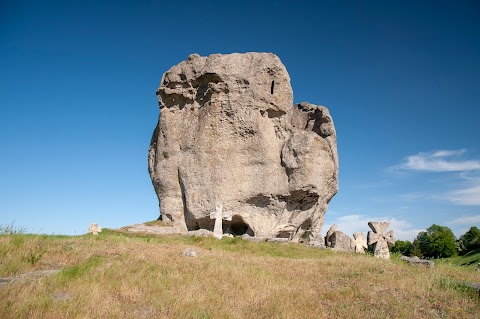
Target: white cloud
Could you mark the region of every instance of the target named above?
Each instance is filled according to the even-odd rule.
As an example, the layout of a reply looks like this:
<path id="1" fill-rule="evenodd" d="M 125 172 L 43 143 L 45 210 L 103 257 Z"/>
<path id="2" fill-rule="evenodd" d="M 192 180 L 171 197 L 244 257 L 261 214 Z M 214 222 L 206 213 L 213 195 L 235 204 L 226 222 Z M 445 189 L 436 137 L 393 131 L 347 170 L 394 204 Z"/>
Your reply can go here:
<path id="1" fill-rule="evenodd" d="M 463 149 L 459 150 L 441 150 L 433 152 L 432 156 L 435 157 L 444 157 L 459 156 L 465 153 L 466 151 L 466 149 Z"/>
<path id="2" fill-rule="evenodd" d="M 455 190 L 448 193 L 447 194 L 446 198 L 452 202 L 456 204 L 463 205 L 476 205 L 474 206 L 480 205 L 480 185 L 475 185 L 477 186 L 474 186 L 458 190 Z"/>
<path id="3" fill-rule="evenodd" d="M 324 233 L 326 233 L 332 224 L 337 224 L 337 229 L 352 237 L 354 232 L 363 232 L 366 238 L 367 233 L 370 229 L 368 225 L 368 221 L 389 221 L 391 224 L 389 228 L 394 231 L 395 239 L 408 240 L 412 241 L 420 231 L 425 230 L 412 228 L 412 225 L 408 221 L 389 217 L 372 217 L 364 215 L 353 214 L 351 215 L 345 215 L 334 219 L 332 223 L 324 225 Z"/>
<path id="4" fill-rule="evenodd" d="M 463 216 L 455 219 L 450 222 L 452 224 L 465 225 L 469 225 L 480 224 L 480 215 L 474 215 L 472 216 Z"/>
<path id="5" fill-rule="evenodd" d="M 457 186 L 457 189 L 451 189 L 445 192 L 437 194 L 416 193 L 412 193 L 401 195 L 405 200 L 409 201 L 423 199 L 438 199 L 450 201 L 452 204 L 461 205 L 480 206 L 480 160 L 466 160 L 461 158 L 467 151 L 466 149 L 458 150 L 441 150 L 430 152 L 423 152 L 406 157 L 403 163 L 389 168 L 391 172 L 424 171 L 425 172 L 461 172 L 455 176 L 450 176 L 451 180 L 441 183 L 448 187 L 453 181 L 463 186 Z"/>
<path id="6" fill-rule="evenodd" d="M 445 194 L 444 198 L 455 204 L 460 205 L 480 206 L 480 176 L 477 174 L 463 174 L 460 176 L 463 181 L 463 188 L 453 190 Z"/>
<path id="7" fill-rule="evenodd" d="M 465 148 L 460 150 L 441 150 L 433 152 L 420 153 L 406 157 L 405 162 L 392 168 L 395 170 L 408 170 L 432 172 L 452 172 L 465 171 L 480 170 L 480 160 L 467 160 L 451 159 L 462 155 L 466 152 Z"/>

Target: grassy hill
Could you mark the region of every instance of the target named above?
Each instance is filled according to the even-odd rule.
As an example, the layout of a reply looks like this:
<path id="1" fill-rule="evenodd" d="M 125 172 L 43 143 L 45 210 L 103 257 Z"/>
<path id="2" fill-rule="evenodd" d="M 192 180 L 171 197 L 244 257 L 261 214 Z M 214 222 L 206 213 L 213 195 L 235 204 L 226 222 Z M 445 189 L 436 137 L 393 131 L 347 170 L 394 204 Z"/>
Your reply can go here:
<path id="1" fill-rule="evenodd" d="M 476 268 L 478 263 L 480 263 L 480 248 L 477 249 L 472 251 L 471 251 L 466 254 L 462 256 L 453 257 L 449 258 L 442 259 L 442 262 L 450 263 L 456 265 L 471 269 L 475 269 Z"/>
<path id="2" fill-rule="evenodd" d="M 480 318 L 479 296 L 455 282 L 460 281 L 480 282 L 480 273 L 473 270 L 447 264 L 430 269 L 409 266 L 395 258 L 389 261 L 383 261 L 368 255 L 358 255 L 319 249 L 298 244 L 256 243 L 226 237 L 220 241 L 204 237 L 166 236 L 160 237 L 124 234 L 105 230 L 98 236 L 50 236 L 17 234 L 0 236 L 0 277 L 17 278 L 16 282 L 0 285 L 0 318 L 414 318 Z M 33 278 L 18 276 L 35 270 L 61 270 L 48 276 Z M 186 257 L 181 254 L 187 247 L 198 251 L 198 257 Z"/>

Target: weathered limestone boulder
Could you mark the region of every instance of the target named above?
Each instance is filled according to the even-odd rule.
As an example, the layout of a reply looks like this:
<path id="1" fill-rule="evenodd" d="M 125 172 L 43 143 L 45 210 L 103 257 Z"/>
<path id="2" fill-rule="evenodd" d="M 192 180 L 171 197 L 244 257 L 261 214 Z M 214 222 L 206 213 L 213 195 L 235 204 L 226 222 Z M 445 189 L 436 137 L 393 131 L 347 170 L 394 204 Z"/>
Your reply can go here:
<path id="1" fill-rule="evenodd" d="M 334 231 L 332 235 L 330 237 L 330 247 L 336 250 L 343 251 L 353 251 L 354 249 L 354 243 L 350 237 L 344 233 L 340 231 Z"/>
<path id="2" fill-rule="evenodd" d="M 400 259 L 412 265 L 419 265 L 424 266 L 428 268 L 434 268 L 434 261 L 431 260 L 421 259 L 415 256 L 414 257 L 402 256 L 401 255 Z"/>
<path id="3" fill-rule="evenodd" d="M 196 257 L 198 256 L 198 252 L 195 249 L 191 248 L 186 248 L 181 254 L 181 256 L 188 257 Z"/>
<path id="4" fill-rule="evenodd" d="M 321 240 L 321 229 L 328 203 L 338 190 L 338 164 L 335 127 L 327 108 L 306 103 L 293 105 L 293 95 L 287 70 L 276 55 L 269 53 L 226 54 L 216 54 L 204 57 L 194 54 L 184 61 L 174 66 L 164 74 L 157 92 L 160 109 L 160 116 L 151 141 L 148 159 L 150 176 L 159 200 L 161 213 L 165 221 L 169 221 L 181 230 L 214 229 L 215 219 L 209 218 L 217 207 L 223 207 L 223 211 L 231 213 L 231 218 L 222 218 L 222 232 L 237 235 L 246 235 L 269 238 L 284 238 L 298 242 Z"/>
<path id="5" fill-rule="evenodd" d="M 332 245 L 331 241 L 333 233 L 336 231 L 337 231 L 337 226 L 338 225 L 334 224 L 329 228 L 325 237 L 325 246 L 327 247 L 331 247 Z"/>

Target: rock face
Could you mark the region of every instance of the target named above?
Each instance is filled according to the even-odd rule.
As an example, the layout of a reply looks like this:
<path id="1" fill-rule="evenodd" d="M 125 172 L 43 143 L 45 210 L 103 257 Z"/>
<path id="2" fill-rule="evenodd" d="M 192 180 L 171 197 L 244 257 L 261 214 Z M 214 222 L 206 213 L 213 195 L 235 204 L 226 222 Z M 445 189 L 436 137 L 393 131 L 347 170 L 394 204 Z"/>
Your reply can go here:
<path id="1" fill-rule="evenodd" d="M 321 240 L 321 229 L 328 203 L 338 190 L 338 165 L 335 128 L 327 108 L 306 103 L 293 105 L 293 95 L 287 70 L 276 55 L 269 53 L 245 53 L 224 55 L 216 54 L 204 57 L 195 54 L 172 68 L 164 74 L 157 92 L 160 109 L 160 116 L 151 141 L 148 159 L 150 176 L 159 200 L 161 213 L 164 219 L 171 222 L 183 231 L 201 229 L 213 230 L 215 222 L 209 215 L 221 206 L 232 215 L 231 220 L 222 220 L 223 233 L 273 238 L 285 238 L 298 242 Z"/>

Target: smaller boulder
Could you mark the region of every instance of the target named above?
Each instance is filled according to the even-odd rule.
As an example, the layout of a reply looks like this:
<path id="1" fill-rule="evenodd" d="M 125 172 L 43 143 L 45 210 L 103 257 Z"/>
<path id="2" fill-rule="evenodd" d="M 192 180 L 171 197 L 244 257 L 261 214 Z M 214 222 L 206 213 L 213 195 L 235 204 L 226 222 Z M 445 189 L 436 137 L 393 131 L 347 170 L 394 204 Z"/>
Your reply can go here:
<path id="1" fill-rule="evenodd" d="M 333 234 L 337 229 L 337 225 L 335 224 L 333 224 L 328 231 L 325 237 L 325 246 L 327 247 L 331 247 L 331 237 Z"/>
<path id="2" fill-rule="evenodd" d="M 349 236 L 344 233 L 340 231 L 335 231 L 330 237 L 330 247 L 336 250 L 343 251 L 353 251 L 354 249 L 353 241 L 352 240 Z"/>
<path id="3" fill-rule="evenodd" d="M 434 268 L 434 262 L 430 260 L 421 259 L 415 256 L 413 257 L 402 256 L 400 259 L 412 265 L 419 265 L 424 266 L 428 268 Z"/>
<path id="4" fill-rule="evenodd" d="M 187 257 L 197 257 L 198 255 L 197 251 L 192 248 L 186 248 L 181 254 L 182 256 Z"/>

